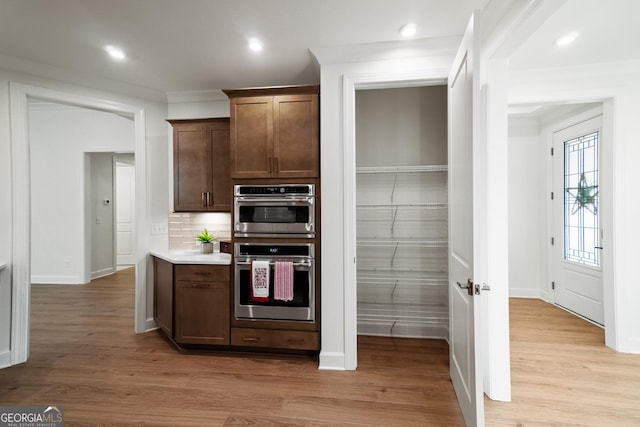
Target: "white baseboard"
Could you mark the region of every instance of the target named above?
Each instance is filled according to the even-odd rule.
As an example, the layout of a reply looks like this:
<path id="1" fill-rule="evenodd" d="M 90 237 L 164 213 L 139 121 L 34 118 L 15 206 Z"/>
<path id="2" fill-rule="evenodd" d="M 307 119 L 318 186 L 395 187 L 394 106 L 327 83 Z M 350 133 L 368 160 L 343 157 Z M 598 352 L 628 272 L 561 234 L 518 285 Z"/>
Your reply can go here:
<path id="1" fill-rule="evenodd" d="M 103 277 L 114 274 L 116 271 L 112 266 L 108 268 L 96 271 L 91 273 L 91 280 Z"/>
<path id="2" fill-rule="evenodd" d="M 509 288 L 509 297 L 514 298 L 530 298 L 541 299 L 541 293 L 540 289 L 532 288 Z"/>
<path id="3" fill-rule="evenodd" d="M 149 332 L 158 329 L 158 327 L 156 324 L 154 319 L 152 318 L 147 318 L 145 322 L 145 331 L 143 332 Z"/>
<path id="4" fill-rule="evenodd" d="M 621 346 L 619 350 L 615 350 L 621 352 L 633 354 L 640 354 L 640 337 L 629 337 L 626 341 L 623 346 Z"/>
<path id="5" fill-rule="evenodd" d="M 4 351 L 0 352 L 0 369 L 6 367 L 11 366 L 11 354 L 9 350 Z"/>
<path id="6" fill-rule="evenodd" d="M 337 370 L 342 371 L 346 370 L 345 367 L 345 354 L 341 352 L 329 352 L 321 351 L 319 357 L 319 369 L 324 370 Z"/>
<path id="7" fill-rule="evenodd" d="M 84 284 L 81 279 L 77 276 L 39 276 L 31 275 L 31 284 L 56 284 L 79 285 Z"/>

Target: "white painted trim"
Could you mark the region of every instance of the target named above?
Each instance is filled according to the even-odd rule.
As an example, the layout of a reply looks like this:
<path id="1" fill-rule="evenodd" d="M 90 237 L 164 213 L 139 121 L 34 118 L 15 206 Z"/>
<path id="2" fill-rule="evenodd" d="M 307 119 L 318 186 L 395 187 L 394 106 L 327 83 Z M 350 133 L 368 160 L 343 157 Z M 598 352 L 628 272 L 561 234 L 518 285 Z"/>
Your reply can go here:
<path id="1" fill-rule="evenodd" d="M 42 284 L 46 285 L 51 284 L 77 285 L 82 285 L 88 283 L 81 280 L 80 276 L 51 276 L 31 275 L 31 284 Z"/>
<path id="2" fill-rule="evenodd" d="M 357 369 L 357 281 L 355 256 L 356 252 L 356 159 L 355 152 L 356 146 L 355 123 L 355 90 L 441 85 L 446 85 L 446 78 L 449 69 L 425 69 L 420 71 L 409 73 L 404 72 L 343 75 L 342 95 L 343 107 L 343 126 L 342 130 L 343 144 L 343 169 L 344 191 L 343 196 L 344 228 L 343 237 L 344 259 L 344 334 L 345 348 L 343 364 L 345 370 Z M 321 369 L 328 369 L 324 365 Z"/>
<path id="3" fill-rule="evenodd" d="M 524 288 L 520 289 L 509 289 L 509 298 L 530 298 L 541 299 L 541 290 L 538 288 Z"/>
<path id="4" fill-rule="evenodd" d="M 114 264 L 114 266 L 100 270 L 93 272 L 91 272 L 91 280 L 111 275 L 115 273 L 116 271 L 116 267 Z"/>
<path id="5" fill-rule="evenodd" d="M 167 102 L 171 104 L 178 103 L 187 103 L 208 102 L 229 101 L 229 97 L 220 90 L 200 90 L 198 91 L 170 91 L 166 93 Z"/>
<path id="6" fill-rule="evenodd" d="M 343 158 L 344 172 L 343 177 L 344 183 L 343 204 L 344 216 L 343 247 L 344 255 L 343 259 L 344 265 L 343 273 L 344 293 L 344 336 L 345 348 L 344 369 L 353 371 L 357 366 L 357 309 L 356 246 L 356 183 L 355 172 L 356 168 L 355 141 L 355 84 L 351 77 L 343 76 Z"/>
<path id="7" fill-rule="evenodd" d="M 325 352 L 321 351 L 320 354 L 319 369 L 323 370 L 327 370 L 344 371 L 346 366 L 345 357 L 345 353 L 333 352 Z"/>
<path id="8" fill-rule="evenodd" d="M 27 361 L 29 350 L 30 298 L 31 279 L 30 274 L 30 169 L 28 115 L 28 98 L 33 98 L 122 114 L 133 118 L 135 123 L 136 191 L 137 196 L 136 218 L 141 230 L 146 230 L 146 171 L 145 156 L 146 150 L 145 111 L 141 108 L 112 101 L 63 92 L 47 88 L 9 82 L 12 160 L 13 244 L 12 318 L 11 331 L 11 365 Z M 146 269 L 147 239 L 145 234 L 137 231 L 137 263 L 136 267 L 135 328 L 136 332 L 144 332 L 146 328 Z"/>
<path id="9" fill-rule="evenodd" d="M 159 329 L 155 322 L 156 321 L 152 318 L 147 318 L 145 322 L 145 332 L 151 331 L 154 330 Z"/>
<path id="10" fill-rule="evenodd" d="M 11 352 L 7 350 L 7 351 L 0 352 L 0 369 L 7 367 L 12 365 L 11 360 Z"/>
<path id="11" fill-rule="evenodd" d="M 31 239 L 30 234 L 30 171 L 27 92 L 27 88 L 23 85 L 10 82 L 9 88 L 12 158 L 12 182 L 13 252 L 11 320 L 11 365 L 26 362 L 29 352 L 30 302 L 31 297 L 30 246 Z"/>

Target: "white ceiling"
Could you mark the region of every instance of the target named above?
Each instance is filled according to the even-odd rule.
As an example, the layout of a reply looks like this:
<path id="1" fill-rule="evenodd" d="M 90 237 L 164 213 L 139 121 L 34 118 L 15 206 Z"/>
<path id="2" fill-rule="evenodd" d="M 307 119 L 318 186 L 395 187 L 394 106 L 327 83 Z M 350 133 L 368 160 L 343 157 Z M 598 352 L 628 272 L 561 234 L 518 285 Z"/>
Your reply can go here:
<path id="1" fill-rule="evenodd" d="M 640 15 L 640 0 L 567 0 L 565 4 L 538 29 L 518 50 L 510 59 L 510 65 L 513 70 L 517 70 L 558 67 L 607 62 L 614 62 L 640 59 L 640 26 L 638 22 Z M 574 43 L 563 48 L 553 45 L 558 38 L 570 32 L 576 32 L 578 36 Z"/>
<path id="2" fill-rule="evenodd" d="M 309 48 L 392 41 L 401 39 L 398 29 L 411 20 L 418 24 L 418 32 L 413 39 L 461 35 L 473 10 L 482 8 L 488 0 L 161 0 L 0 0 L 0 67 L 38 73 L 49 72 L 60 78 L 74 78 L 81 81 L 83 76 L 113 80 L 156 92 L 209 90 L 245 87 L 319 83 L 318 69 Z M 110 60 L 103 51 L 104 45 L 117 45 L 126 51 L 128 60 L 118 63 Z M 259 37 L 264 43 L 265 49 L 257 55 L 246 48 L 249 37 Z"/>
<path id="3" fill-rule="evenodd" d="M 0 67 L 101 88 L 123 88 L 158 99 L 165 99 L 166 92 L 214 90 L 226 88 L 319 83 L 318 68 L 309 49 L 401 40 L 398 29 L 410 20 L 418 23 L 418 33 L 412 38 L 423 39 L 461 35 L 472 11 L 483 7 L 489 0 L 48 0 L 0 0 Z M 640 26 L 635 22 L 640 14 L 640 0 L 569 0 L 512 56 L 511 65 L 514 70 L 640 58 Z M 576 31 L 580 35 L 572 47 L 560 49 L 553 46 L 554 39 L 569 31 Z M 108 58 L 103 50 L 105 45 L 117 45 L 126 51 L 129 59 L 118 63 Z M 249 37 L 260 37 L 265 45 L 264 51 L 256 55 L 246 48 Z"/>

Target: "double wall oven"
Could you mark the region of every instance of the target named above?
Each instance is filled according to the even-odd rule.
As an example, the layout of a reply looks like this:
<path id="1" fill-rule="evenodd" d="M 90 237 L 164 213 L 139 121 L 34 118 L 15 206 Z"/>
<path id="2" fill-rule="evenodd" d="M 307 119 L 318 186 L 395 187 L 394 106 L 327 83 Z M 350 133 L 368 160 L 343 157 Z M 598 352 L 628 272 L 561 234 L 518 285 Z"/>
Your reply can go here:
<path id="1" fill-rule="evenodd" d="M 234 208 L 233 212 L 234 248 L 234 318 L 241 320 L 267 320 L 314 322 L 316 318 L 315 215 L 315 184 L 286 184 L 261 185 L 239 184 L 234 186 Z"/>

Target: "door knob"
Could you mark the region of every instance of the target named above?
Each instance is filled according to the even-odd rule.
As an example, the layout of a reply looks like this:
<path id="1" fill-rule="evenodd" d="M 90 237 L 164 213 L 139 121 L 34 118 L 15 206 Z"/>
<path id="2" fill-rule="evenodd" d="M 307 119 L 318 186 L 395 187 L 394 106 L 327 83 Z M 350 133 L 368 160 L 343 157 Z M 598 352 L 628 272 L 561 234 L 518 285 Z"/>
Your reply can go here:
<path id="1" fill-rule="evenodd" d="M 457 286 L 461 289 L 466 289 L 469 295 L 473 296 L 474 288 L 472 279 L 468 279 L 466 284 L 462 284 L 462 283 L 456 281 Z"/>

